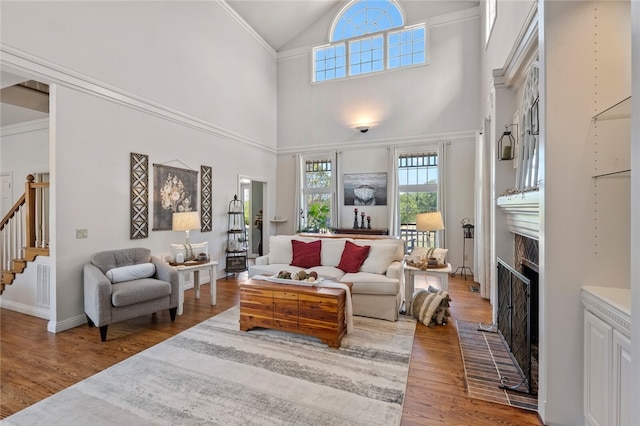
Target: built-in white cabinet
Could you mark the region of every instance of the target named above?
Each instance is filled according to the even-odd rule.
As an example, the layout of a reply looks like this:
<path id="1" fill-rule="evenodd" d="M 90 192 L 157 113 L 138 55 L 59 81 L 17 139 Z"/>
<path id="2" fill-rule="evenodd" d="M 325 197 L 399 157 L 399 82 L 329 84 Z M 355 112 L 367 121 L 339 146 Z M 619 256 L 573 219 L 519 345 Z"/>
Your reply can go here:
<path id="1" fill-rule="evenodd" d="M 585 307 L 584 318 L 584 406 L 585 424 L 595 426 L 622 426 L 631 425 L 629 417 L 629 397 L 631 389 L 631 353 L 630 290 L 590 286 L 583 287 L 582 300 Z"/>

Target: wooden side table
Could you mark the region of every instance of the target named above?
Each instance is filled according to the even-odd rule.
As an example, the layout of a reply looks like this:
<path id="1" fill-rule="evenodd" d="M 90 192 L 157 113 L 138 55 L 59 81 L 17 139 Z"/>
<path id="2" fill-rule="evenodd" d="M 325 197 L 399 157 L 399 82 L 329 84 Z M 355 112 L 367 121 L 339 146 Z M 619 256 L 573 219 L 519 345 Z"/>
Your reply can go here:
<path id="1" fill-rule="evenodd" d="M 405 283 L 405 306 L 409 306 L 413 296 L 415 285 L 415 275 L 431 275 L 440 277 L 441 286 L 441 290 L 448 290 L 448 277 L 452 270 L 451 264 L 447 262 L 447 266 L 443 268 L 438 268 L 423 270 L 412 266 L 404 265 Z"/>
<path id="2" fill-rule="evenodd" d="M 177 312 L 178 316 L 183 314 L 185 278 L 188 273 L 193 272 L 194 276 L 194 286 L 196 294 L 196 299 L 200 299 L 200 292 L 199 271 L 204 270 L 209 270 L 210 278 L 210 300 L 211 306 L 216 305 L 216 291 L 217 293 L 215 268 L 218 264 L 218 260 L 213 260 L 206 263 L 192 264 L 194 265 L 184 264 L 173 266 L 177 271 L 179 278 L 179 300 Z"/>

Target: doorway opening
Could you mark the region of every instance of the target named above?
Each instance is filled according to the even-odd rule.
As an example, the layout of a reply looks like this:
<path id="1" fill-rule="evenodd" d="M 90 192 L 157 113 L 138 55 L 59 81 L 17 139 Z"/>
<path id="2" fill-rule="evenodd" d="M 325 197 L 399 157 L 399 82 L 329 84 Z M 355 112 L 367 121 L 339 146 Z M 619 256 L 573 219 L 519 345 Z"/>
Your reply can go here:
<path id="1" fill-rule="evenodd" d="M 248 257 L 253 259 L 263 255 L 263 243 L 265 226 L 264 225 L 264 217 L 266 190 L 266 182 L 246 176 L 241 176 L 239 180 L 241 198 L 244 204 L 244 215 L 248 241 Z"/>

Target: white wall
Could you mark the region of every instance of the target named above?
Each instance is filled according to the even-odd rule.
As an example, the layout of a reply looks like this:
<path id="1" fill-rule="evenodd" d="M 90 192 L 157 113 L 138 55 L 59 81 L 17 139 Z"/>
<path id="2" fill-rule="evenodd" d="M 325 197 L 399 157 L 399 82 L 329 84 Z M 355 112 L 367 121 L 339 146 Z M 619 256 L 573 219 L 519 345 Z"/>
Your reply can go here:
<path id="1" fill-rule="evenodd" d="M 219 260 L 218 275 L 223 273 L 227 204 L 238 189 L 238 175 L 259 176 L 269 183 L 275 182 L 276 108 L 276 55 L 228 16 L 226 4 L 217 2 L 139 2 L 77 3 L 46 2 L 39 4 L 16 2 L 2 5 L 2 68 L 35 76 L 52 86 L 50 165 L 52 201 L 52 308 L 49 331 L 59 331 L 83 323 L 82 266 L 95 251 L 124 247 L 146 246 L 155 254 L 167 253 L 171 242 L 180 241 L 185 237 L 168 231 L 151 231 L 153 208 L 149 211 L 149 239 L 129 240 L 130 181 L 129 156 L 131 152 L 149 154 L 152 184 L 152 163 L 185 164 L 198 171 L 201 164 L 213 167 L 213 231 L 208 233 L 192 232 L 191 241 L 209 241 L 211 255 Z M 275 185 L 270 185 L 265 204 L 274 207 Z M 88 228 L 88 239 L 75 239 L 77 228 Z"/>
<path id="2" fill-rule="evenodd" d="M 448 175 L 452 180 L 445 198 L 450 216 L 444 218 L 448 233 L 447 244 L 452 244 L 448 259 L 461 263 L 462 240 L 458 236 L 458 225 L 463 217 L 473 218 L 473 162 L 475 129 L 480 126 L 477 98 L 480 92 L 479 67 L 480 54 L 477 40 L 480 27 L 478 9 L 465 2 L 413 2 L 406 8 L 407 22 L 414 23 L 428 19 L 432 25 L 429 31 L 430 65 L 318 84 L 311 84 L 311 47 L 326 43 L 329 27 L 336 11 L 330 12 L 288 46 L 289 50 L 280 51 L 278 55 L 278 214 L 289 220 L 271 232 L 285 233 L 294 232 L 293 192 L 294 168 L 293 153 L 334 149 L 341 152 L 339 172 L 343 174 L 363 172 L 386 172 L 388 168 L 388 147 L 427 146 L 446 141 L 451 142 L 450 153 L 446 158 Z M 372 215 L 372 227 L 388 228 L 388 209 L 376 205 L 365 212 Z M 353 206 L 339 206 L 340 226 L 349 228 L 353 223 Z M 353 128 L 361 120 L 372 123 L 371 129 L 364 135 Z"/>
<path id="3" fill-rule="evenodd" d="M 592 198 L 593 150 L 589 137 L 592 118 L 596 113 L 630 95 L 629 28 L 629 2 L 544 2 L 542 9 L 541 59 L 543 66 L 541 86 L 542 112 L 542 145 L 543 165 L 541 198 L 542 226 L 540 244 L 540 287 L 541 307 L 540 384 L 539 403 L 541 415 L 546 424 L 557 425 L 582 424 L 583 348 L 583 308 L 580 301 L 580 289 L 585 285 L 629 287 L 623 280 L 626 273 L 617 278 L 615 269 L 611 269 L 610 279 L 600 282 L 591 271 L 602 266 L 589 261 L 595 248 Z"/>
<path id="4" fill-rule="evenodd" d="M 631 311 L 632 323 L 637 325 L 632 328 L 632 349 L 633 357 L 631 382 L 633 387 L 632 395 L 640 396 L 640 336 L 640 308 L 640 262 L 636 261 L 640 258 L 640 225 L 636 218 L 640 217 L 640 174 L 636 172 L 640 169 L 640 1 L 631 1 L 632 59 L 631 71 L 632 81 L 632 124 L 631 147 L 631 167 L 637 171 L 631 175 L 631 217 L 635 219 L 631 223 L 631 245 L 630 256 L 632 260 L 630 270 L 632 299 L 631 303 L 635 308 Z M 640 419 L 640 404 L 629 404 L 631 412 L 629 418 L 635 420 Z"/>
<path id="5" fill-rule="evenodd" d="M 4 216 L 11 207 L 25 191 L 26 175 L 49 171 L 49 119 L 44 119 L 7 126 L 0 128 L 0 173 L 12 174 L 12 197 L 11 204 L 1 207 L 0 216 Z"/>

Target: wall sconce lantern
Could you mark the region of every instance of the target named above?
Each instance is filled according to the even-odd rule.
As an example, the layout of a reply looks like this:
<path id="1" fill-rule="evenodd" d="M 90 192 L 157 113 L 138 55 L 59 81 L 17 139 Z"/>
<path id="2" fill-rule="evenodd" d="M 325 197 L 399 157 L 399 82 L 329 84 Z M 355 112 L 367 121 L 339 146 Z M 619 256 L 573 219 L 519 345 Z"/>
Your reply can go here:
<path id="1" fill-rule="evenodd" d="M 515 139 L 512 134 L 509 128 L 515 126 L 517 129 L 517 124 L 509 124 L 505 126 L 505 130 L 500 138 L 498 142 L 498 160 L 512 160 L 513 158 L 515 147 Z"/>

